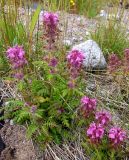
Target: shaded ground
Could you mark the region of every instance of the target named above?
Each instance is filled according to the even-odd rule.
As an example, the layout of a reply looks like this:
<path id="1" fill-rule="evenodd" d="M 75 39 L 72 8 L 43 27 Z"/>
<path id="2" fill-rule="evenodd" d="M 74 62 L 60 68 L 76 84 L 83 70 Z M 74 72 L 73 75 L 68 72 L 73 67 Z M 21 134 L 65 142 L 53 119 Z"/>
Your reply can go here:
<path id="1" fill-rule="evenodd" d="M 0 160 L 36 160 L 36 156 L 32 141 L 26 138 L 26 132 L 25 127 L 16 125 L 10 126 L 12 125 L 7 124 L 1 129 L 0 133 L 6 145 L 6 149 L 2 152 Z"/>
<path id="2" fill-rule="evenodd" d="M 15 125 L 11 126 L 8 124 L 6 124 L 0 132 L 1 135 L 6 145 L 6 149 L 3 151 L 0 157 L 0 160 L 81 160 L 89 160 L 89 159 L 84 153 L 80 144 L 80 139 L 78 139 L 78 142 L 73 143 L 69 142 L 71 143 L 62 144 L 61 146 L 59 146 L 55 144 L 47 145 L 45 151 L 41 151 L 37 145 L 38 144 L 33 144 L 33 142 L 32 141 L 27 139 L 25 135 L 25 130 L 24 126 Z M 78 137 L 80 137 L 79 133 L 78 132 Z"/>

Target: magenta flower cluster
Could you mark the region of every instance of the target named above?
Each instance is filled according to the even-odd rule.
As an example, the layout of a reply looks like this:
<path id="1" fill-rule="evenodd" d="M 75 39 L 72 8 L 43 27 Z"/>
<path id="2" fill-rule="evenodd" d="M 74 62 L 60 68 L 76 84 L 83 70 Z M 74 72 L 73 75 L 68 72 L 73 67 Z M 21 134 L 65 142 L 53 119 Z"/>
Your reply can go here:
<path id="1" fill-rule="evenodd" d="M 22 47 L 23 46 L 19 46 L 17 45 L 13 47 L 10 47 L 7 51 L 7 57 L 9 60 L 11 64 L 11 67 L 14 69 L 15 73 L 14 77 L 18 79 L 22 79 L 24 75 L 22 71 L 23 67 L 27 64 L 27 61 L 25 57 L 25 52 Z"/>
<path id="2" fill-rule="evenodd" d="M 13 69 L 17 69 L 22 68 L 26 63 L 27 65 L 27 61 L 25 57 L 25 52 L 22 47 L 23 46 L 19 46 L 15 45 L 17 46 L 11 47 L 7 50 L 7 56 L 11 64 Z"/>
<path id="3" fill-rule="evenodd" d="M 56 13 L 46 12 L 45 14 L 44 12 L 43 19 L 44 27 L 46 32 L 45 35 L 46 38 L 48 43 L 48 49 L 50 49 L 50 50 L 54 48 L 54 44 L 57 36 L 58 34 L 58 27 L 59 19 L 57 14 Z"/>
<path id="4" fill-rule="evenodd" d="M 50 72 L 51 74 L 55 74 L 56 72 L 56 67 L 58 64 L 58 59 L 54 57 L 51 59 L 50 60 L 49 65 L 51 68 L 50 67 Z"/>
<path id="5" fill-rule="evenodd" d="M 101 112 L 96 112 L 95 117 L 95 119 L 98 120 L 96 121 L 102 125 L 107 125 L 111 120 L 111 114 L 109 112 L 105 111 L 99 111 Z"/>
<path id="6" fill-rule="evenodd" d="M 50 59 L 49 66 L 54 67 L 56 67 L 58 63 L 58 62 L 57 58 L 53 57 L 54 58 Z"/>
<path id="7" fill-rule="evenodd" d="M 24 76 L 23 72 L 20 71 L 14 74 L 14 76 L 15 78 L 21 80 Z"/>
<path id="8" fill-rule="evenodd" d="M 54 27 L 58 25 L 58 22 L 59 22 L 58 14 L 52 13 L 51 12 L 49 13 L 49 12 L 44 13 L 44 15 L 43 15 L 43 21 L 45 25 L 50 26 L 52 28 L 54 26 Z M 52 26 L 52 27 L 51 26 Z"/>
<path id="9" fill-rule="evenodd" d="M 50 73 L 52 74 L 56 73 L 56 68 L 58 64 L 58 59 L 56 57 L 52 57 L 52 58 L 48 56 L 45 56 L 43 59 L 48 65 L 50 68 Z"/>
<path id="10" fill-rule="evenodd" d="M 33 115 L 36 111 L 37 109 L 37 106 L 36 105 L 32 105 L 30 109 L 30 111 Z"/>
<path id="11" fill-rule="evenodd" d="M 27 107 L 29 109 L 30 113 L 34 114 L 37 110 L 37 106 L 31 103 L 31 102 L 27 102 L 24 104 L 26 108 Z"/>
<path id="12" fill-rule="evenodd" d="M 127 49 L 129 48 L 125 49 L 124 53 L 125 51 L 123 59 L 121 61 L 119 58 L 116 54 L 111 54 L 109 57 L 109 62 L 108 67 L 110 72 L 114 72 L 118 70 L 119 68 L 122 72 L 126 73 L 129 72 L 129 49 Z"/>
<path id="13" fill-rule="evenodd" d="M 82 65 L 82 63 L 84 59 L 84 53 L 78 50 L 73 50 L 70 52 L 69 53 L 67 56 L 67 58 L 69 65 L 73 68 L 80 69 Z"/>
<path id="14" fill-rule="evenodd" d="M 72 52 L 71 50 L 67 56 L 68 67 L 69 69 L 70 75 L 70 79 L 68 83 L 68 85 L 70 88 L 74 88 L 75 86 L 75 80 L 78 76 L 80 72 L 84 58 L 85 58 L 84 55 L 84 53 L 78 50 L 72 50 Z"/>
<path id="15" fill-rule="evenodd" d="M 68 83 L 68 87 L 72 89 L 75 87 L 75 80 L 74 79 L 70 79 Z"/>
<path id="16" fill-rule="evenodd" d="M 121 61 L 117 55 L 115 54 L 111 54 L 109 57 L 109 62 L 108 67 L 110 72 L 112 72 L 118 69 L 121 65 Z"/>
<path id="17" fill-rule="evenodd" d="M 97 143 L 103 138 L 104 134 L 104 128 L 101 124 L 97 124 L 93 122 L 94 123 L 91 123 L 87 131 L 87 134 L 90 139 L 93 143 Z"/>
<path id="18" fill-rule="evenodd" d="M 94 112 L 92 111 L 95 111 L 97 103 L 97 101 L 98 100 L 94 99 L 84 96 L 83 98 L 82 96 L 81 103 L 81 110 L 84 116 L 86 117 L 90 115 L 92 113 Z"/>
<path id="19" fill-rule="evenodd" d="M 95 144 L 96 144 L 100 143 L 103 138 L 107 135 L 110 143 L 112 147 L 119 147 L 125 140 L 127 138 L 126 133 L 125 131 L 118 127 L 112 127 L 108 132 L 107 129 L 107 125 L 109 129 L 109 123 L 111 122 L 112 118 L 111 113 L 105 110 L 97 111 L 96 113 L 97 104 L 97 100 L 93 98 L 90 98 L 85 96 L 81 98 L 81 105 L 80 110 L 85 118 L 89 117 L 88 118 L 90 119 L 89 115 L 90 116 L 94 116 L 91 118 L 94 118 L 95 122 L 92 122 L 89 126 L 87 130 L 87 135 L 92 143 Z M 91 114 L 92 113 L 94 114 Z"/>
<path id="20" fill-rule="evenodd" d="M 109 138 L 111 142 L 112 146 L 117 147 L 115 146 L 119 146 L 122 142 L 123 144 L 123 141 L 127 138 L 126 133 L 125 131 L 118 127 L 114 127 L 110 129 L 108 135 Z"/>

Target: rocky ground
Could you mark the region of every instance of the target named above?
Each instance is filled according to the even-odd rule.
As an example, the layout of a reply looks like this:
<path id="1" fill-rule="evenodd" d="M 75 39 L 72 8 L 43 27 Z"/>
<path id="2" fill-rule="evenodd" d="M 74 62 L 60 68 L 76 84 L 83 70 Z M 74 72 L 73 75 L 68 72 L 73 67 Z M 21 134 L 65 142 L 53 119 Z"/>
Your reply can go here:
<path id="1" fill-rule="evenodd" d="M 0 133 L 3 140 L 6 145 L 6 149 L 2 152 L 0 160 L 36 160 L 36 155 L 35 150 L 33 146 L 33 142 L 32 141 L 27 139 L 26 136 L 26 131 L 25 127 L 17 125 L 10 125 L 8 122 L 7 125 L 6 123 L 2 129 L 1 129 Z"/>
<path id="2" fill-rule="evenodd" d="M 60 24 L 60 28 L 63 33 L 64 37 L 64 42 L 68 43 L 70 45 L 79 44 L 77 43 L 83 42 L 88 39 L 90 39 L 90 33 L 92 33 L 96 31 L 97 27 L 98 26 L 102 23 L 108 23 L 109 19 L 110 20 L 114 21 L 116 17 L 115 16 L 117 15 L 119 17 L 122 16 L 122 18 L 121 22 L 119 18 L 118 18 L 118 22 L 119 20 L 121 24 L 121 26 L 126 27 L 126 31 L 129 36 L 129 10 L 127 9 L 123 11 L 123 10 L 118 9 L 111 7 L 107 7 L 109 8 L 105 8 L 105 10 L 101 10 L 99 14 L 93 19 L 89 19 L 82 15 L 71 14 L 59 12 L 60 17 L 61 21 Z M 40 21 L 42 21 L 42 17 L 41 15 Z M 41 23 L 42 25 L 42 22 Z"/>

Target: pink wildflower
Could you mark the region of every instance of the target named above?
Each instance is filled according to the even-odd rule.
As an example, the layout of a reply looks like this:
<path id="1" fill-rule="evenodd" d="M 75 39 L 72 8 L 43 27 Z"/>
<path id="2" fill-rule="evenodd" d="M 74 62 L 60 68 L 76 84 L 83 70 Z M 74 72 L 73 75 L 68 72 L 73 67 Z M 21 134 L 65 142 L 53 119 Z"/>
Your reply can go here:
<path id="1" fill-rule="evenodd" d="M 33 105 L 32 102 L 25 102 L 24 106 L 27 107 L 31 107 Z"/>
<path id="2" fill-rule="evenodd" d="M 37 106 L 36 105 L 32 105 L 30 111 L 33 115 L 35 113 L 37 109 Z"/>
<path id="3" fill-rule="evenodd" d="M 84 59 L 84 53 L 78 50 L 71 50 L 73 51 L 69 52 L 68 56 L 67 54 L 67 59 L 69 68 L 70 74 L 71 79 L 76 79 L 78 77 L 79 73 L 80 70 Z M 68 83 L 70 88 L 74 88 L 75 84 L 70 80 Z"/>
<path id="4" fill-rule="evenodd" d="M 102 125 L 101 124 L 97 124 L 93 122 L 94 123 L 91 123 L 87 131 L 87 136 L 90 138 L 91 142 L 96 143 L 100 142 L 101 138 L 102 139 L 104 135 L 104 129 Z"/>
<path id="5" fill-rule="evenodd" d="M 108 67 L 109 65 L 108 69 L 109 67 L 110 72 L 116 71 L 120 66 L 121 65 L 121 61 L 116 54 L 111 54 L 109 57 L 109 63 Z"/>
<path id="6" fill-rule="evenodd" d="M 101 112 L 97 112 L 95 115 L 95 118 L 99 123 L 103 125 L 107 125 L 110 120 L 111 122 L 111 114 L 109 112 L 105 111 L 99 111 Z"/>
<path id="7" fill-rule="evenodd" d="M 75 82 L 72 78 L 68 83 L 68 87 L 71 89 L 73 89 L 75 86 Z"/>
<path id="8" fill-rule="evenodd" d="M 11 65 L 12 63 L 12 68 L 14 69 L 18 69 L 24 66 L 27 62 L 27 61 L 25 57 L 25 52 L 22 47 L 23 46 L 19 46 L 15 45 L 17 46 L 12 47 L 7 50 L 7 56 L 10 61 Z"/>
<path id="9" fill-rule="evenodd" d="M 47 40 L 48 44 L 48 49 L 51 49 L 49 50 L 53 49 L 56 38 L 58 34 L 58 30 L 57 26 L 59 21 L 58 15 L 54 13 L 49 12 L 45 12 L 47 13 L 44 13 L 43 17 L 43 21 L 45 28 L 45 32 L 46 30 L 45 36 Z"/>
<path id="10" fill-rule="evenodd" d="M 58 113 L 61 114 L 65 112 L 64 108 L 62 107 L 58 109 Z"/>
<path id="11" fill-rule="evenodd" d="M 82 65 L 84 58 L 84 53 L 80 51 L 76 50 L 72 50 L 67 56 L 67 59 L 70 66 L 74 68 L 80 69 L 80 68 Z"/>
<path id="12" fill-rule="evenodd" d="M 87 117 L 85 116 L 89 116 L 89 114 L 90 114 L 96 109 L 97 101 L 98 100 L 94 99 L 84 96 L 83 98 L 82 96 L 81 103 L 81 111 L 82 111 L 84 116 Z"/>
<path id="13" fill-rule="evenodd" d="M 23 79 L 24 75 L 22 72 L 18 72 L 20 73 L 17 73 L 13 76 L 16 78 L 20 80 Z"/>
<path id="14" fill-rule="evenodd" d="M 111 141 L 112 146 L 117 147 L 123 142 L 124 142 L 124 141 L 126 138 L 126 132 L 120 128 L 118 127 L 114 127 L 110 129 L 109 132 L 108 136 Z"/>
<path id="15" fill-rule="evenodd" d="M 59 21 L 58 14 L 53 13 L 49 12 L 51 13 L 47 12 L 45 13 L 44 13 L 43 17 L 43 21 L 45 25 L 50 26 L 57 26 Z"/>
<path id="16" fill-rule="evenodd" d="M 52 58 L 50 61 L 49 66 L 54 67 L 56 67 L 58 63 L 58 60 L 56 58 Z"/>

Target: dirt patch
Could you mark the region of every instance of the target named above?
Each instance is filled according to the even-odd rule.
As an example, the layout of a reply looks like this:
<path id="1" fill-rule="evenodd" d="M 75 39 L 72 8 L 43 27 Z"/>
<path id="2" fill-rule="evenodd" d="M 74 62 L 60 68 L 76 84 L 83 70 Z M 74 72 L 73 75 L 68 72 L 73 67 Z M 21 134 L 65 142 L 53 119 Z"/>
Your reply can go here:
<path id="1" fill-rule="evenodd" d="M 5 142 L 6 146 L 6 148 L 1 154 L 0 160 L 36 160 L 36 154 L 34 149 L 33 144 L 31 141 L 26 138 L 26 131 L 25 127 L 17 125 L 9 126 L 11 125 L 7 124 L 1 129 L 0 133 L 4 142 Z"/>

